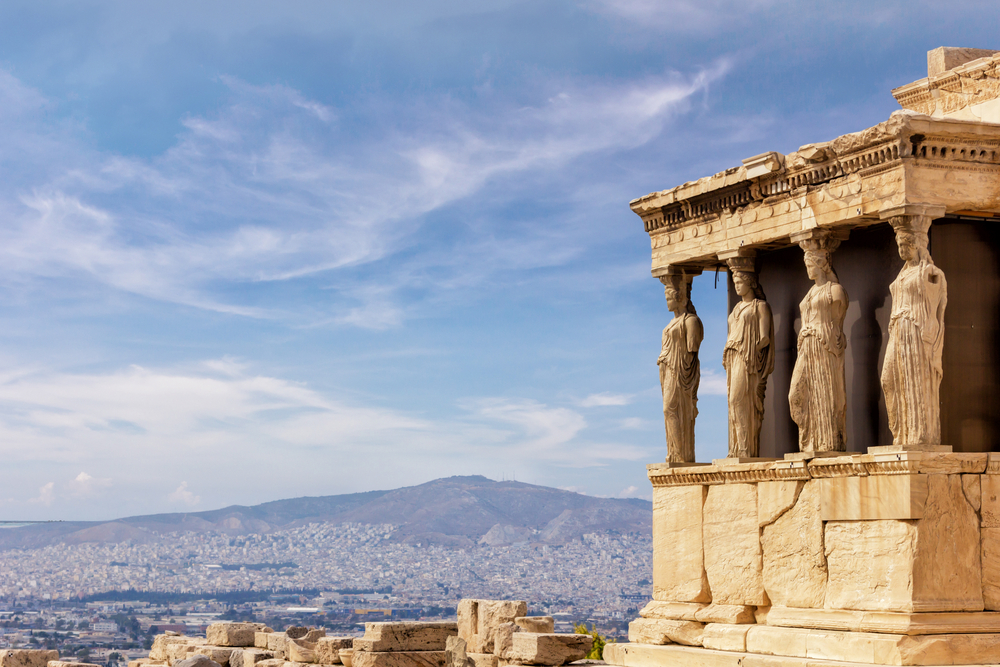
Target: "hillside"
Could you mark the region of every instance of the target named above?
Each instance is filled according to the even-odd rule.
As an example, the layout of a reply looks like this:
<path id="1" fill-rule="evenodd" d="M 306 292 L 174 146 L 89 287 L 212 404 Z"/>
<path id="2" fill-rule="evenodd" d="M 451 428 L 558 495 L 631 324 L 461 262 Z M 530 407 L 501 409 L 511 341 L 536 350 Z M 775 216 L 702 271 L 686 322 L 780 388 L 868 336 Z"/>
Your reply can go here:
<path id="1" fill-rule="evenodd" d="M 111 543 L 129 540 L 142 543 L 168 540 L 167 533 L 220 531 L 234 536 L 268 532 L 310 523 L 337 523 L 391 524 L 397 527 L 391 539 L 407 543 L 467 547 L 479 543 L 493 546 L 521 542 L 564 544 L 591 532 L 649 533 L 651 529 L 651 503 L 643 500 L 598 498 L 557 489 L 512 481 L 497 482 L 481 476 L 445 478 L 396 490 L 280 500 L 253 506 L 233 506 L 209 511 L 128 517 L 106 522 L 72 522 L 41 524 L 0 530 L 0 549 L 36 548 L 54 544 Z"/>

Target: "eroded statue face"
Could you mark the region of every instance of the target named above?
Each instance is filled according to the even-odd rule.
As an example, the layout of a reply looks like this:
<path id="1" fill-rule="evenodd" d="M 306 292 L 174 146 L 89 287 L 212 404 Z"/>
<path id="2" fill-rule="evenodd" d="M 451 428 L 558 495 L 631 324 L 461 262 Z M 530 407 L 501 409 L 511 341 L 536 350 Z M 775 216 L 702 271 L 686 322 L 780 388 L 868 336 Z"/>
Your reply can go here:
<path id="1" fill-rule="evenodd" d="M 905 261 L 910 261 L 917 258 L 919 255 L 914 239 L 908 235 L 898 235 L 897 240 L 899 257 Z"/>
<path id="2" fill-rule="evenodd" d="M 739 296 L 746 296 L 752 292 L 752 288 L 748 281 L 741 272 L 734 272 L 733 279 L 735 290 Z"/>
<path id="3" fill-rule="evenodd" d="M 811 260 L 807 260 L 805 263 L 807 274 L 810 280 L 817 281 L 823 273 L 821 269 Z"/>
<path id="4" fill-rule="evenodd" d="M 666 287 L 665 290 L 665 296 L 669 310 L 676 311 L 680 305 L 680 301 L 678 291 L 670 287 Z"/>

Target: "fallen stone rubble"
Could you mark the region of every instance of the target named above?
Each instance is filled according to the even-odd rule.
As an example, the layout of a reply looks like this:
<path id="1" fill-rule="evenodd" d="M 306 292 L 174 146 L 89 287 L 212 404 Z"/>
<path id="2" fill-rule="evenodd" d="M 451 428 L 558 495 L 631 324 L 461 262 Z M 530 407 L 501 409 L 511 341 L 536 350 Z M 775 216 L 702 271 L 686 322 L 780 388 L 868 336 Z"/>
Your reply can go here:
<path id="1" fill-rule="evenodd" d="M 156 636 L 148 657 L 128 662 L 130 667 L 324 667 L 338 665 L 345 667 L 518 667 L 523 666 L 558 667 L 584 658 L 592 648 L 593 638 L 588 635 L 554 633 L 554 620 L 548 616 L 527 616 L 527 602 L 465 599 L 458 605 L 458 622 L 366 622 L 363 637 L 331 637 L 320 629 L 293 626 L 280 633 L 258 623 L 220 622 L 209 625 L 205 637 L 190 637 L 171 632 Z M 57 650 L 12 649 L 0 652 L 0 667 L 100 667 L 91 664 L 60 660 Z"/>

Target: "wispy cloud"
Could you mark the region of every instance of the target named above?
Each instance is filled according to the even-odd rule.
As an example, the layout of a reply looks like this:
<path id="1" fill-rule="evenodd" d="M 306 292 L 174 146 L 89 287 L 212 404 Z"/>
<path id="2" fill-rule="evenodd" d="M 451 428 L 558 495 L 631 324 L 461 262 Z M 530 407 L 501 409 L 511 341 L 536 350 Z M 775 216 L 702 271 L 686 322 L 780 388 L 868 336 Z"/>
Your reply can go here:
<path id="1" fill-rule="evenodd" d="M 519 398 L 485 397 L 461 401 L 454 415 L 432 417 L 334 398 L 303 384 L 255 373 L 247 362 L 224 357 L 168 370 L 133 366 L 113 372 L 84 374 L 12 369 L 0 374 L 0 437 L 5 443 L 5 459 L 12 464 L 38 463 L 53 471 L 74 465 L 77 472 L 67 475 L 66 494 L 60 494 L 54 481 L 41 487 L 31 504 L 51 507 L 77 496 L 101 500 L 111 489 L 112 479 L 81 470 L 115 470 L 115 493 L 135 493 L 131 486 L 141 482 L 142 494 L 133 497 L 132 512 L 163 499 L 184 506 L 211 503 L 220 496 L 232 503 L 234 493 L 252 491 L 259 498 L 259 489 L 245 481 L 265 471 L 272 494 L 302 494 L 327 483 L 338 489 L 356 471 L 379 469 L 383 479 L 403 483 L 478 470 L 491 471 L 516 459 L 518 472 L 528 475 L 543 467 L 581 468 L 607 466 L 611 461 L 640 460 L 649 453 L 637 444 L 604 441 L 575 408 Z M 234 476 L 214 477 L 210 489 L 193 469 L 240 471 Z M 340 473 L 335 482 L 324 473 L 332 464 Z"/>
<path id="2" fill-rule="evenodd" d="M 185 118 L 177 143 L 163 155 L 146 159 L 94 152 L 69 125 L 55 132 L 39 113 L 49 102 L 6 72 L 0 72 L 0 101 L 6 103 L 7 141 L 29 153 L 24 163 L 37 165 L 0 186 L 0 208 L 9 222 L 0 233 L 0 270 L 19 277 L 87 279 L 113 289 L 199 308 L 258 318 L 290 317 L 283 302 L 240 299 L 232 288 L 295 278 L 377 262 L 413 245 L 426 214 L 486 190 L 497 179 L 523 179 L 541 171 L 550 172 L 583 156 L 634 148 L 654 139 L 691 96 L 723 75 L 728 67 L 723 60 L 689 77 L 677 74 L 613 83 L 555 80 L 537 83 L 532 105 L 500 109 L 431 98 L 385 113 L 386 125 L 359 140 L 353 119 L 286 86 L 255 86 L 224 76 L 230 101 L 211 115 Z M 387 281 L 380 289 L 352 287 L 347 280 L 331 323 L 379 329 L 397 326 L 408 314 L 396 304 L 395 291 L 403 286 Z M 536 234 L 517 239 L 494 238 L 481 244 L 477 268 L 489 270 L 491 256 L 502 266 L 562 263 L 573 257 L 574 247 Z M 439 263 L 435 282 L 449 283 L 447 273 L 468 268 L 449 267 L 444 253 L 432 253 L 416 263 Z M 404 130 L 389 119 L 402 115 L 410 119 Z M 391 106 L 391 101 L 372 98 L 367 105 Z M 530 178 L 507 192 L 531 187 Z"/>
<path id="3" fill-rule="evenodd" d="M 717 396 L 724 396 L 728 395 L 727 380 L 726 374 L 715 369 L 704 370 L 703 368 L 699 386 L 699 395 L 706 396 L 712 395 Z"/>
<path id="4" fill-rule="evenodd" d="M 190 490 L 186 481 L 182 481 L 178 487 L 171 493 L 167 497 L 168 501 L 192 507 L 197 505 L 201 502 L 201 498 Z"/>
<path id="5" fill-rule="evenodd" d="M 581 407 L 595 407 L 624 406 L 630 404 L 633 398 L 631 395 L 602 392 L 603 393 L 592 394 L 582 399 L 579 403 Z"/>
<path id="6" fill-rule="evenodd" d="M 39 495 L 36 497 L 29 500 L 29 502 L 46 506 L 51 506 L 55 500 L 55 483 L 50 481 L 39 488 Z"/>

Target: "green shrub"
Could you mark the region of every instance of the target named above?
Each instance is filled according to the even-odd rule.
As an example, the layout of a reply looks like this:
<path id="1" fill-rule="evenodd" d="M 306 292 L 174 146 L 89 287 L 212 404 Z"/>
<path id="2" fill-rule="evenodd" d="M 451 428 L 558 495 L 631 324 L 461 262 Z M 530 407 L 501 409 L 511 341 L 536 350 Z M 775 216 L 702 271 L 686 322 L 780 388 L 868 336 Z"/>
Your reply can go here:
<path id="1" fill-rule="evenodd" d="M 594 640 L 592 650 L 587 654 L 586 659 L 603 660 L 603 650 L 605 646 L 609 641 L 606 637 L 599 634 L 595 625 L 592 624 L 590 630 L 587 629 L 586 624 L 581 623 L 574 625 L 574 633 L 588 635 L 592 636 Z M 609 643 L 613 643 L 617 640 L 612 639 Z"/>

